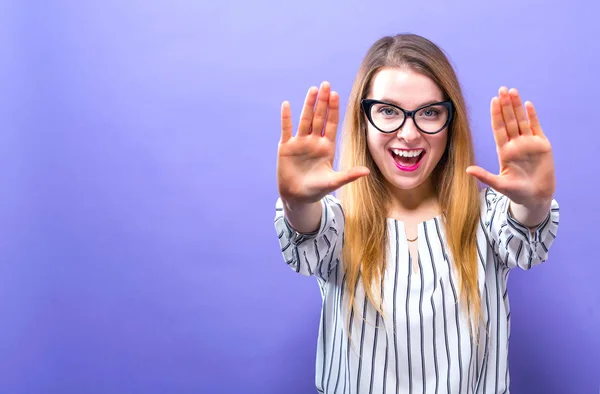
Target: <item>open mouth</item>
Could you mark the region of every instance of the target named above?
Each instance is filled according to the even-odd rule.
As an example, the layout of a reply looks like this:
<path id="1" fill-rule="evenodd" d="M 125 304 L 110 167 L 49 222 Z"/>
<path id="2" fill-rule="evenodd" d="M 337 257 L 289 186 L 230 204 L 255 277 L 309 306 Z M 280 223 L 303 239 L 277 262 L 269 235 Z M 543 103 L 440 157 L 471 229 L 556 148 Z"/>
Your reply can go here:
<path id="1" fill-rule="evenodd" d="M 405 171 L 413 171 L 417 169 L 421 161 L 425 154 L 425 150 L 423 149 L 404 150 L 396 149 L 391 149 L 390 151 L 393 158 L 398 168 Z"/>

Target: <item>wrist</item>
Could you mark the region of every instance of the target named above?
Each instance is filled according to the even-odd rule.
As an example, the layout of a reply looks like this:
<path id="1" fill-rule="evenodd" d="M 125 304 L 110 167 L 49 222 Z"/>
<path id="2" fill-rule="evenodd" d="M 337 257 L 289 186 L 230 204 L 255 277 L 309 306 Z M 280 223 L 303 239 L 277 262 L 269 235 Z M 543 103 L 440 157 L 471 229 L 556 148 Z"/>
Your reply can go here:
<path id="1" fill-rule="evenodd" d="M 309 203 L 291 203 L 288 201 L 282 200 L 283 204 L 284 216 L 288 223 L 292 228 L 294 230 L 300 233 L 307 234 L 312 233 L 318 230 L 320 225 L 322 210 L 322 205 L 321 201 Z"/>
<path id="2" fill-rule="evenodd" d="M 300 202 L 288 200 L 282 198 L 283 207 L 285 211 L 290 212 L 296 214 L 300 214 L 304 212 L 310 211 L 311 207 L 321 202 Z"/>
<path id="3" fill-rule="evenodd" d="M 524 204 L 520 204 L 510 201 L 509 208 L 510 215 L 518 222 L 532 229 L 536 227 L 545 220 L 551 208 L 552 200 L 552 199 L 545 201 L 528 202 Z"/>
<path id="4" fill-rule="evenodd" d="M 541 212 L 545 211 L 547 212 L 550 208 L 551 207 L 552 199 L 550 198 L 551 199 L 538 200 L 530 202 L 528 202 L 524 204 L 518 204 L 516 205 L 521 205 L 524 209 L 530 212 Z"/>

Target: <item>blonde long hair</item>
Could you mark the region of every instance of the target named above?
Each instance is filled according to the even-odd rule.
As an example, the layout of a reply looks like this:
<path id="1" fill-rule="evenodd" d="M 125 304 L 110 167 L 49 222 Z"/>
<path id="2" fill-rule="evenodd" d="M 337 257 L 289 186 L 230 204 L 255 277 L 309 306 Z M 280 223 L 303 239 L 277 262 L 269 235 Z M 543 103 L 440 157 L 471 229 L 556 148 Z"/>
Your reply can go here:
<path id="1" fill-rule="evenodd" d="M 381 38 L 371 46 L 362 62 L 353 86 L 345 118 L 341 144 L 340 168 L 346 170 L 358 165 L 369 167 L 371 174 L 341 188 L 339 194 L 345 214 L 345 227 L 344 244 L 342 252 L 349 296 L 349 310 L 354 309 L 355 289 L 358 282 L 362 281 L 366 297 L 379 313 L 384 316 L 381 297 L 388 236 L 386 218 L 381 212 L 387 212 L 388 193 L 383 176 L 377 167 L 367 148 L 367 121 L 360 105 L 361 99 L 366 98 L 375 74 L 385 67 L 404 67 L 431 78 L 454 105 L 454 116 L 450 126 L 446 151 L 432 174 L 439 203 L 443 213 L 443 224 L 451 258 L 455 265 L 460 282 L 460 302 L 465 303 L 475 321 L 481 317 L 481 305 L 478 287 L 478 267 L 476 233 L 480 210 L 478 182 L 464 170 L 475 162 L 472 140 L 465 102 L 455 71 L 442 50 L 429 40 L 414 34 L 401 34 Z"/>

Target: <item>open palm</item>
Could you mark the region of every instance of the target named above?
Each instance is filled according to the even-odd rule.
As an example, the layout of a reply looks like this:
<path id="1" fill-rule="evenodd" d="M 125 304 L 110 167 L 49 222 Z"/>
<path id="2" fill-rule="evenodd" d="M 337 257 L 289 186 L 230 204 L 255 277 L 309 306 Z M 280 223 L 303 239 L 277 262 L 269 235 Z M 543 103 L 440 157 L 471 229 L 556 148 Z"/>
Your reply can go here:
<path id="1" fill-rule="evenodd" d="M 497 148 L 500 171 L 498 175 L 494 175 L 480 167 L 472 166 L 468 168 L 467 172 L 505 195 L 513 202 L 526 206 L 534 206 L 540 202 L 551 199 L 555 190 L 555 181 L 554 164 L 551 144 L 544 134 L 532 103 L 525 102 L 526 115 L 517 90 L 503 87 L 499 90 L 499 97 L 493 97 L 491 104 L 491 121 Z"/>
<path id="2" fill-rule="evenodd" d="M 335 92 L 331 92 L 329 84 L 324 81 L 319 92 L 314 86 L 307 93 L 297 133 L 293 137 L 290 104 L 286 101 L 282 104 L 281 117 L 282 134 L 278 150 L 277 177 L 279 192 L 282 199 L 291 204 L 306 204 L 318 201 L 326 195 L 354 180 L 369 173 L 368 169 L 364 167 L 357 167 L 345 172 L 338 172 L 333 169 L 333 162 L 335 154 L 335 143 L 339 117 L 339 97 Z"/>

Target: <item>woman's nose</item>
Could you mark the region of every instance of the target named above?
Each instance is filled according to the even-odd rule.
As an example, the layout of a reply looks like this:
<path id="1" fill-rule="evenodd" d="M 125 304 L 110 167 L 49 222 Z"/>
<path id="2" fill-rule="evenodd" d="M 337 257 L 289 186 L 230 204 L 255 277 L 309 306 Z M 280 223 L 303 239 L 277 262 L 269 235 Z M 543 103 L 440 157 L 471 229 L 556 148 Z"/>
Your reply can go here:
<path id="1" fill-rule="evenodd" d="M 412 118 L 407 118 L 404 123 L 402 127 L 398 130 L 397 134 L 397 138 L 402 139 L 408 142 L 416 141 L 421 137 L 421 133 L 416 126 Z"/>

